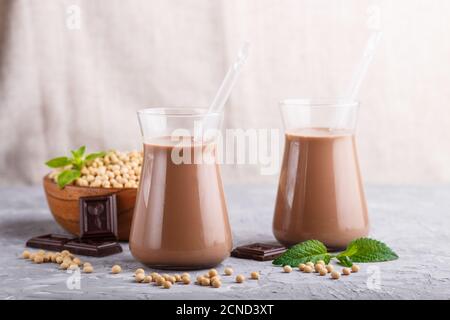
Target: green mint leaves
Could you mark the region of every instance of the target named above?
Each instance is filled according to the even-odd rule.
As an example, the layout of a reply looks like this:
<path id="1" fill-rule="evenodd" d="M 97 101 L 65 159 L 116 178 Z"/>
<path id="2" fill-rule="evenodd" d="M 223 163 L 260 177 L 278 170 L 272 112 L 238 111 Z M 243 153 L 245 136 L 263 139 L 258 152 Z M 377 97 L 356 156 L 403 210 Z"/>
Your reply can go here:
<path id="1" fill-rule="evenodd" d="M 88 161 L 88 162 L 93 160 L 97 158 L 103 157 L 107 154 L 104 152 L 99 152 L 97 153 L 92 153 L 86 156 L 85 160 Z"/>
<path id="2" fill-rule="evenodd" d="M 86 156 L 84 156 L 86 150 L 86 146 L 83 146 L 76 150 L 71 150 L 72 158 L 66 157 L 60 157 L 54 158 L 50 160 L 45 163 L 48 167 L 56 169 L 59 168 L 63 168 L 67 167 L 66 169 L 59 173 L 56 180 L 59 187 L 63 189 L 66 185 L 70 184 L 81 176 L 81 172 L 82 168 L 86 165 L 86 163 L 94 160 L 97 158 L 104 157 L 107 153 L 103 152 L 92 153 Z"/>
<path id="3" fill-rule="evenodd" d="M 60 188 L 64 188 L 66 185 L 71 183 L 75 180 L 81 176 L 81 172 L 78 170 L 74 170 L 70 169 L 72 170 L 66 170 L 60 173 L 57 178 L 57 183 Z"/>
<path id="4" fill-rule="evenodd" d="M 290 248 L 282 255 L 273 261 L 273 264 L 278 265 L 289 265 L 295 267 L 302 263 L 311 262 L 315 263 L 319 260 L 323 260 L 327 265 L 331 259 L 335 257 L 341 265 L 348 267 L 352 266 L 354 262 L 366 263 L 371 262 L 380 262 L 398 259 L 398 255 L 385 244 L 376 240 L 368 238 L 360 238 L 351 242 L 348 246 L 346 250 L 335 256 L 328 253 L 324 244 L 317 240 L 309 240 L 298 244 Z"/>
<path id="5" fill-rule="evenodd" d="M 343 259 L 350 259 L 350 261 L 363 263 L 368 262 L 378 262 L 389 261 L 398 259 L 398 255 L 393 251 L 384 243 L 373 239 L 367 238 L 360 238 L 355 240 L 350 243 L 345 251 L 341 253 L 336 256 L 337 259 L 342 262 Z"/>
<path id="6" fill-rule="evenodd" d="M 344 255 L 342 256 L 336 256 L 336 257 L 341 265 L 345 266 L 346 267 L 351 267 L 353 265 L 353 261 L 350 258 L 350 257 Z"/>
<path id="7" fill-rule="evenodd" d="M 310 261 L 314 263 L 322 259 L 327 265 L 331 258 L 331 254 L 327 253 L 327 249 L 324 244 L 317 240 L 309 240 L 295 245 L 287 250 L 284 254 L 273 261 L 273 264 L 278 265 L 289 265 L 295 267 L 302 263 L 310 262 Z"/>
<path id="8" fill-rule="evenodd" d="M 86 148 L 87 147 L 84 146 L 80 147 L 80 148 L 76 150 L 72 150 L 71 152 L 73 156 L 74 159 L 81 159 L 83 156 L 85 152 Z"/>
<path id="9" fill-rule="evenodd" d="M 71 163 L 70 159 L 67 157 L 57 157 L 46 162 L 45 164 L 51 168 L 55 168 L 64 167 L 70 165 Z"/>

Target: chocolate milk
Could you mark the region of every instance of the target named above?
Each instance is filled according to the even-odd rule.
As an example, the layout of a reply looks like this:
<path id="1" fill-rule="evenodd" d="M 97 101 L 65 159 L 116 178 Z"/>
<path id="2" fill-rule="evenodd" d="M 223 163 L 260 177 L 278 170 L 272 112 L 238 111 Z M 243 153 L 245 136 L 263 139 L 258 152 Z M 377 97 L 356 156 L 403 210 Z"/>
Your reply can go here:
<path id="1" fill-rule="evenodd" d="M 228 256 L 232 248 L 232 241 L 225 200 L 219 167 L 217 163 L 177 164 L 172 160 L 171 155 L 176 143 L 170 141 L 170 138 L 160 138 L 144 145 L 144 162 L 133 219 L 129 243 L 131 252 L 136 259 L 147 265 L 159 268 L 186 269 L 205 268 L 217 265 Z M 211 144 L 207 145 L 198 143 L 184 148 L 182 152 L 194 153 L 200 151 L 211 158 L 215 158 L 216 148 Z"/>
<path id="2" fill-rule="evenodd" d="M 342 249 L 352 240 L 359 237 L 367 236 L 369 228 L 367 208 L 359 168 L 354 135 L 350 132 L 317 128 L 287 132 L 285 138 L 285 148 L 274 215 L 273 228 L 274 234 L 277 240 L 286 245 L 290 246 L 306 240 L 314 239 L 321 240 L 329 249 Z"/>

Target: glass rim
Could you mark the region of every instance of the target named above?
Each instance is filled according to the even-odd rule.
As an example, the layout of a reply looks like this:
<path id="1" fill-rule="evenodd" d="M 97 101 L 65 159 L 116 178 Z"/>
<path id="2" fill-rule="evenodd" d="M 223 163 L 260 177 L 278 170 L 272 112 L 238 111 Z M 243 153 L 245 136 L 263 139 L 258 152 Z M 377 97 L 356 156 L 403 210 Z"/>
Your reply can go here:
<path id="1" fill-rule="evenodd" d="M 204 107 L 147 107 L 149 108 L 144 108 L 137 111 L 138 116 L 143 115 L 159 116 L 172 117 L 189 118 L 194 117 L 215 116 L 219 116 L 224 112 L 208 112 L 208 108 Z"/>
<path id="2" fill-rule="evenodd" d="M 278 102 L 280 106 L 290 106 L 310 108 L 355 108 L 359 107 L 359 101 L 355 100 L 336 98 L 319 98 L 315 99 L 315 98 L 310 99 L 306 98 L 301 98 L 297 99 L 284 99 Z"/>

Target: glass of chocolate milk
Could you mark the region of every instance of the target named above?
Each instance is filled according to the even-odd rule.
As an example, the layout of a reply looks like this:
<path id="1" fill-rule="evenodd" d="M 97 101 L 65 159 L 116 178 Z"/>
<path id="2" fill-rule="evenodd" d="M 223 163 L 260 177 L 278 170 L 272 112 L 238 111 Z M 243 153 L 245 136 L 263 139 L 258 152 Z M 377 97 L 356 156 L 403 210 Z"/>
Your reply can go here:
<path id="1" fill-rule="evenodd" d="M 137 112 L 144 141 L 144 161 L 141 174 L 129 241 L 130 250 L 135 258 L 148 266 L 167 269 L 197 269 L 215 266 L 228 257 L 232 247 L 232 239 L 220 171 L 217 159 L 218 154 L 217 141 L 222 120 L 222 113 L 207 113 L 207 109 L 179 108 L 150 108 Z"/>
<path id="2" fill-rule="evenodd" d="M 273 221 L 273 232 L 277 240 L 285 245 L 290 246 L 306 240 L 315 239 L 321 241 L 331 250 L 343 249 L 351 240 L 368 235 L 369 227 L 368 212 L 358 160 L 354 133 L 357 118 L 358 102 L 339 100 L 335 101 L 299 99 L 301 100 L 285 100 L 279 103 L 285 128 L 285 146 Z"/>

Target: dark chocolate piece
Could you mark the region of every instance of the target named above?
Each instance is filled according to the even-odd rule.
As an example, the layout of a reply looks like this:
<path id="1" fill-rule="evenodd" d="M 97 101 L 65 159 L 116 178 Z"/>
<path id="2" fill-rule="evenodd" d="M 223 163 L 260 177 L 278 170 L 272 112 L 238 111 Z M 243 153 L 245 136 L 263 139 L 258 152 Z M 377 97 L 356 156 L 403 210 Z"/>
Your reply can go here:
<path id="1" fill-rule="evenodd" d="M 80 239 L 94 239 L 98 242 L 103 241 L 112 241 L 117 240 L 118 236 L 117 225 L 117 215 L 116 194 L 111 194 L 109 195 L 94 197 L 82 197 L 79 199 L 80 215 Z"/>
<path id="2" fill-rule="evenodd" d="M 108 242 L 93 240 L 82 239 L 73 240 L 68 242 L 64 244 L 63 248 L 70 251 L 71 253 L 81 255 L 97 257 L 103 257 L 122 252 L 122 248 L 118 242 L 114 242 L 110 241 Z"/>
<path id="3" fill-rule="evenodd" d="M 260 243 L 256 243 L 237 247 L 231 252 L 231 256 L 238 258 L 258 260 L 259 261 L 265 261 L 274 260 L 282 254 L 287 250 L 284 246 L 280 245 L 276 245 Z"/>
<path id="4" fill-rule="evenodd" d="M 54 251 L 62 251 L 65 243 L 72 240 L 77 239 L 72 236 L 61 235 L 53 234 L 48 234 L 32 238 L 26 242 L 26 246 L 36 248 Z"/>
<path id="5" fill-rule="evenodd" d="M 81 197 L 79 201 L 80 209 L 80 238 L 76 238 L 68 236 L 48 234 L 30 239 L 26 244 L 27 246 L 55 251 L 69 250 L 71 253 L 76 254 L 98 257 L 102 257 L 122 252 L 120 244 L 116 241 L 118 237 L 117 226 L 117 213 L 116 194 L 95 197 Z"/>

